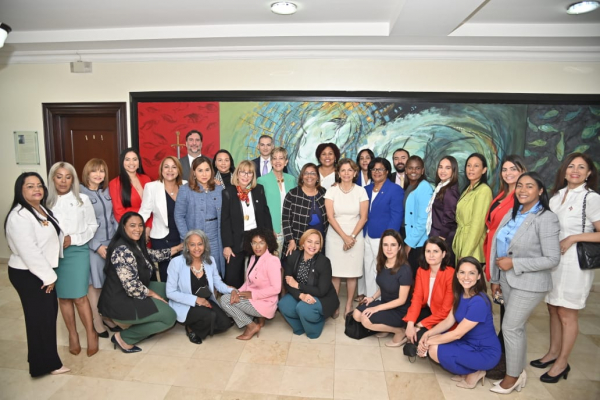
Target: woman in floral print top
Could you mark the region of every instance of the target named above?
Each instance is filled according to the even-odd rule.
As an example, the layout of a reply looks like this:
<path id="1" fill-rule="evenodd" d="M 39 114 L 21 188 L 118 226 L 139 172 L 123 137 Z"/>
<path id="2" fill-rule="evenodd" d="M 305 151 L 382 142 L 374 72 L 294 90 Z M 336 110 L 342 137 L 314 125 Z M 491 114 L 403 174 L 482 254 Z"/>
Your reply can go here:
<path id="1" fill-rule="evenodd" d="M 136 212 L 127 212 L 121 219 L 116 233 L 108 247 L 107 256 L 107 262 L 105 268 L 106 278 L 99 301 L 99 312 L 104 316 L 110 318 L 119 325 L 130 325 L 127 329 L 117 332 L 111 340 L 117 346 L 125 353 L 140 351 L 141 349 L 133 345 L 148 337 L 171 327 L 175 324 L 176 314 L 167 304 L 165 282 L 150 282 L 154 262 L 166 260 L 181 250 L 182 244 L 169 249 L 155 250 L 147 249 L 145 239 L 143 218 Z"/>

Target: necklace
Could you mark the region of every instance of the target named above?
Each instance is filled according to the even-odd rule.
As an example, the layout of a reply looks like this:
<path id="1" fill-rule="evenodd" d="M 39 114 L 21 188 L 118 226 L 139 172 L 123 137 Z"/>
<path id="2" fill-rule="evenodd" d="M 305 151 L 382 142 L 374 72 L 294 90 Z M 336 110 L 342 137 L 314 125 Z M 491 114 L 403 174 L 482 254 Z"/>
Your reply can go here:
<path id="1" fill-rule="evenodd" d="M 384 185 L 382 185 L 378 188 L 377 189 L 374 185 L 373 191 L 376 192 L 378 192 L 382 189 L 380 188 Z"/>
<path id="2" fill-rule="evenodd" d="M 194 268 L 194 267 L 192 264 L 190 267 L 192 271 L 195 275 L 197 275 L 203 272 L 204 268 L 203 264 L 202 262 L 199 268 L 199 269 Z"/>
<path id="3" fill-rule="evenodd" d="M 344 194 L 348 194 L 354 189 L 355 185 L 353 183 L 350 189 L 346 191 L 346 189 L 345 191 L 340 183 L 340 189 Z"/>

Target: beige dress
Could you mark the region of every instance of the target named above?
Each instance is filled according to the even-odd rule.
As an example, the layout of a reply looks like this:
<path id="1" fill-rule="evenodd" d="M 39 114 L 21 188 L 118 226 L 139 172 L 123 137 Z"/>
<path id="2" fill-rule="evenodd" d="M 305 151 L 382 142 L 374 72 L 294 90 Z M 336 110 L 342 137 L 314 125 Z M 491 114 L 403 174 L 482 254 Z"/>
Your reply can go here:
<path id="1" fill-rule="evenodd" d="M 356 244 L 348 251 L 343 251 L 344 241 L 331 226 L 327 234 L 326 241 L 326 256 L 330 259 L 332 267 L 332 276 L 336 277 L 355 278 L 363 275 L 364 241 L 362 231 L 356 236 Z M 335 186 L 328 189 L 324 197 L 333 201 L 334 216 L 343 231 L 347 234 L 351 234 L 360 218 L 360 203 L 364 201 L 368 201 L 368 196 L 364 188 L 355 184 L 353 188 L 347 195 L 341 191 L 340 186 Z"/>

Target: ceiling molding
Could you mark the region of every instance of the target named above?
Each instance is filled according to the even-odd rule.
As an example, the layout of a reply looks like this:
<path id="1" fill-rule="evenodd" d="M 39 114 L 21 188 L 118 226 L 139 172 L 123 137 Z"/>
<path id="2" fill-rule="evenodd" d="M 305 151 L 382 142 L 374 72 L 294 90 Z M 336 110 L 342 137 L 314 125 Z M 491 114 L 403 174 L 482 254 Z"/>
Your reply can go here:
<path id="1" fill-rule="evenodd" d="M 554 47 L 544 46 L 432 46 L 392 45 L 352 45 L 342 46 L 325 45 L 321 46 L 250 46 L 163 48 L 97 50 L 15 51 L 9 54 L 0 54 L 0 64 L 25 64 L 64 63 L 81 60 L 96 62 L 147 62 L 249 60 L 282 59 L 365 59 L 388 60 L 426 60 L 523 61 L 566 62 L 600 62 L 600 46 L 593 47 L 585 46 L 558 46 Z"/>
<path id="2" fill-rule="evenodd" d="M 492 24 L 488 23 L 465 23 L 448 36 L 464 36 L 487 37 L 600 37 L 600 24 L 534 24 L 524 24 L 496 23 Z"/>

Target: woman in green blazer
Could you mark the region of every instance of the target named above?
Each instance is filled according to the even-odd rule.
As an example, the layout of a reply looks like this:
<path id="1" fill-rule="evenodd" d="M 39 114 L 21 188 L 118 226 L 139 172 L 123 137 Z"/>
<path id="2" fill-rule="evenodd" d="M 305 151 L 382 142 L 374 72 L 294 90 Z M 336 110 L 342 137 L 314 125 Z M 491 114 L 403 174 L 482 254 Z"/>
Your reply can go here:
<path id="1" fill-rule="evenodd" d="M 288 163 L 288 155 L 287 150 L 282 147 L 277 147 L 271 151 L 271 162 L 272 168 L 271 172 L 258 178 L 256 181 L 264 187 L 267 202 L 270 212 L 272 221 L 273 229 L 277 236 L 279 258 L 281 256 L 284 237 L 281 224 L 282 220 L 282 207 L 285 196 L 290 190 L 296 186 L 296 179 L 290 174 L 283 172 Z"/>
<path id="2" fill-rule="evenodd" d="M 484 156 L 478 153 L 473 153 L 468 158 L 465 165 L 465 173 L 469 183 L 465 188 L 462 193 L 457 204 L 456 213 L 457 231 L 452 245 L 457 261 L 466 256 L 471 256 L 475 258 L 484 265 L 485 259 L 483 249 L 483 242 L 486 235 L 486 229 L 485 218 L 492 199 L 492 192 L 490 188 L 487 184 L 487 162 Z"/>

